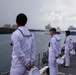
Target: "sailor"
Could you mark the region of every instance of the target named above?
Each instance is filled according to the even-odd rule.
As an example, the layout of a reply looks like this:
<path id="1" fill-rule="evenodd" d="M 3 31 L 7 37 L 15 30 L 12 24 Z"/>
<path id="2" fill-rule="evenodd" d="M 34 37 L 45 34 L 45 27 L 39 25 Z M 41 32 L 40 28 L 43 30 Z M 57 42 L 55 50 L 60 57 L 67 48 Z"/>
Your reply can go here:
<path id="1" fill-rule="evenodd" d="M 69 67 L 70 65 L 70 50 L 74 49 L 73 48 L 73 45 L 72 40 L 70 36 L 70 31 L 65 31 L 65 34 L 66 38 L 64 44 L 65 42 L 65 66 L 63 67 Z"/>
<path id="2" fill-rule="evenodd" d="M 58 66 L 56 62 L 56 59 L 60 57 L 61 57 L 61 52 L 60 39 L 61 41 L 60 37 L 56 35 L 56 29 L 55 28 L 51 28 L 50 31 L 51 38 L 50 42 L 49 53 L 49 67 L 50 75 L 58 75 Z"/>
<path id="3" fill-rule="evenodd" d="M 12 63 L 10 73 L 10 75 L 26 75 L 28 74 L 27 70 L 28 71 L 32 70 L 30 69 L 33 68 L 34 64 L 33 66 L 34 59 L 35 61 L 36 49 L 35 44 L 34 37 L 33 33 L 30 32 L 25 26 L 25 25 L 27 22 L 27 16 L 25 14 L 21 13 L 18 15 L 17 15 L 16 19 L 17 27 L 18 27 L 16 31 L 14 32 L 13 33 L 11 37 L 12 45 L 11 43 L 13 51 L 12 54 Z"/>

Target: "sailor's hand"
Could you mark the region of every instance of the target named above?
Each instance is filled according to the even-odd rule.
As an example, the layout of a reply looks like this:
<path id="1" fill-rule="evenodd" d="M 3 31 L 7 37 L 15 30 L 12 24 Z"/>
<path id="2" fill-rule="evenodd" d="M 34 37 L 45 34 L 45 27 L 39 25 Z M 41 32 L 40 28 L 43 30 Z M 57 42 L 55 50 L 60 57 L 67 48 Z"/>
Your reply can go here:
<path id="1" fill-rule="evenodd" d="M 56 56 L 56 59 L 60 58 L 60 56 Z"/>
<path id="2" fill-rule="evenodd" d="M 73 49 L 70 49 L 71 52 Z"/>
<path id="3" fill-rule="evenodd" d="M 64 55 L 62 54 L 58 55 L 61 57 Z"/>
<path id="4" fill-rule="evenodd" d="M 63 56 L 61 53 L 60 55 L 56 56 L 56 60 L 57 59 Z"/>
<path id="5" fill-rule="evenodd" d="M 25 68 L 29 71 L 35 66 L 33 64 L 29 63 L 29 65 Z"/>

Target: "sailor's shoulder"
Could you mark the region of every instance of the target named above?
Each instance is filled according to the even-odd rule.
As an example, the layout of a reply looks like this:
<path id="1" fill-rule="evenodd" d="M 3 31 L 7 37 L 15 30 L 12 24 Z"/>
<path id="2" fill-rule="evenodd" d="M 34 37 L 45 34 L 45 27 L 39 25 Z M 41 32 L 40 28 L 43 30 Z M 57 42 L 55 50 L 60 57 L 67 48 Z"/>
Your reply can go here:
<path id="1" fill-rule="evenodd" d="M 68 40 L 68 41 L 73 39 L 69 36 L 69 38 L 68 36 L 66 40 Z"/>
<path id="2" fill-rule="evenodd" d="M 12 33 L 11 37 L 20 35 L 18 30 L 16 30 Z"/>
<path id="3" fill-rule="evenodd" d="M 32 36 L 33 40 L 35 38 L 34 33 L 30 32 Z"/>
<path id="4" fill-rule="evenodd" d="M 57 38 L 53 37 L 52 36 L 51 41 L 56 41 L 56 39 Z"/>

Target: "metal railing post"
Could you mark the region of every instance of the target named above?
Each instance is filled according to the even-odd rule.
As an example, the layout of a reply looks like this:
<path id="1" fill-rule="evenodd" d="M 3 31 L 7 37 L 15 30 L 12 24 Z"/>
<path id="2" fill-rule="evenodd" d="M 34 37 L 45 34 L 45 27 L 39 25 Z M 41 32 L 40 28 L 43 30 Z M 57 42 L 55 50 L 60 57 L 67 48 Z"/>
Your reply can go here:
<path id="1" fill-rule="evenodd" d="M 38 56 L 38 67 L 40 70 L 40 53 Z"/>

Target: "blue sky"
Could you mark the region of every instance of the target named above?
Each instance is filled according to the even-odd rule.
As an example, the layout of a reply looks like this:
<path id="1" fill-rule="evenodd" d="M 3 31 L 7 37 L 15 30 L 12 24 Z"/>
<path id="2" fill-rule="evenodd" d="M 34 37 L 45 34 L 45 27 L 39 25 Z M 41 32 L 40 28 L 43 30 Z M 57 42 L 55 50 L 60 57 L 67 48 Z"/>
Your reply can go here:
<path id="1" fill-rule="evenodd" d="M 5 24 L 15 24 L 15 19 L 16 15 L 20 13 L 24 13 L 26 14 L 28 18 L 27 27 L 30 28 L 39 29 L 43 29 L 46 27 L 44 26 L 50 23 L 52 26 L 52 27 L 56 27 L 58 26 L 62 29 L 64 30 L 66 29 L 71 25 L 75 26 L 76 28 L 76 8 L 75 10 L 76 4 L 76 0 L 0 0 L 0 26 L 4 25 Z"/>

